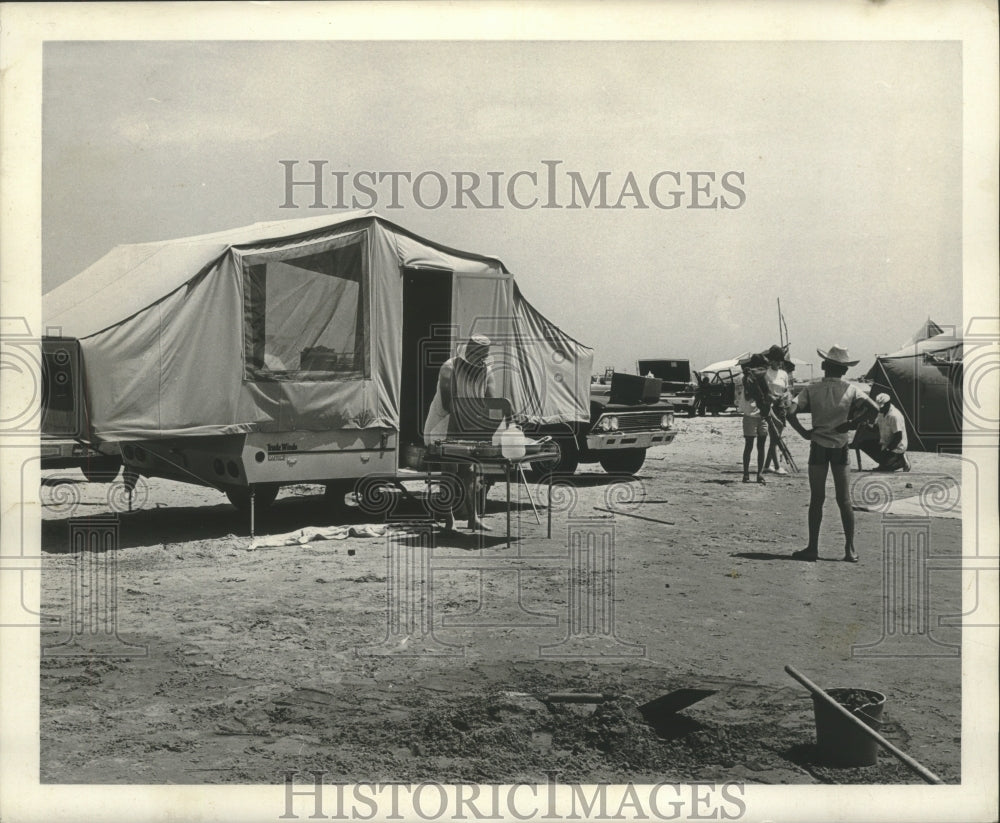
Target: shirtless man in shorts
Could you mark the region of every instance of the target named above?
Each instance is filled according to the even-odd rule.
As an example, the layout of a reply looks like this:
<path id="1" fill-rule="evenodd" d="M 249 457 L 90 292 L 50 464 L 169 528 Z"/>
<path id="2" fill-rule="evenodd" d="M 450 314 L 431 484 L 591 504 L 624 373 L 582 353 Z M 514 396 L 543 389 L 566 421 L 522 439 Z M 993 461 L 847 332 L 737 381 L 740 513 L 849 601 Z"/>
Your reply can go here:
<path id="1" fill-rule="evenodd" d="M 853 541 L 855 523 L 849 495 L 848 472 L 848 445 L 852 406 L 858 403 L 867 403 L 876 408 L 876 404 L 859 388 L 843 379 L 848 369 L 860 361 L 850 359 L 847 349 L 834 345 L 827 351 L 816 349 L 822 360 L 823 380 L 805 385 L 796 400 L 796 404 L 788 416 L 788 422 L 797 432 L 811 443 L 808 464 L 810 499 L 808 514 L 809 541 L 807 547 L 792 554 L 798 560 L 815 561 L 818 557 L 818 540 L 822 518 L 828 469 L 833 475 L 836 498 L 840 513 L 845 537 L 844 561 L 858 563 L 858 557 Z M 806 430 L 796 416 L 803 412 L 811 413 L 813 429 Z"/>

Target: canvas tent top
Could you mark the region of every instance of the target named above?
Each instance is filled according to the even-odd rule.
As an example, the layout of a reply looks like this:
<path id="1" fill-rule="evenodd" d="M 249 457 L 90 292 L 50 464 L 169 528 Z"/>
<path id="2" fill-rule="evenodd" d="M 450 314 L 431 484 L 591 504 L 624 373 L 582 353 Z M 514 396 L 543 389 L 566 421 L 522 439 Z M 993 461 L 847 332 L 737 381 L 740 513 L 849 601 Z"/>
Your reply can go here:
<path id="1" fill-rule="evenodd" d="M 183 238 L 117 246 L 78 275 L 44 295 L 43 308 L 46 326 L 59 328 L 63 337 L 85 338 L 122 321 L 155 303 L 195 278 L 231 248 L 260 247 L 275 241 L 291 242 L 297 237 L 307 238 L 320 231 L 344 229 L 353 223 L 376 220 L 404 238 L 420 241 L 400 250 L 405 254 L 401 265 L 414 268 L 438 266 L 456 271 L 477 271 L 485 263 L 500 273 L 508 273 L 502 262 L 493 257 L 462 252 L 417 236 L 379 217 L 370 210 L 280 221 L 265 221 L 243 227 Z"/>
<path id="2" fill-rule="evenodd" d="M 801 382 L 805 377 L 803 370 L 808 367 L 809 372 L 808 379 L 812 379 L 814 375 L 814 364 L 794 357 L 790 357 L 789 360 L 796 368 L 795 372 L 796 380 Z"/>
<path id="3" fill-rule="evenodd" d="M 963 361 L 965 346 L 962 337 L 950 334 L 940 334 L 908 345 L 893 353 L 879 356 L 865 377 L 872 381 L 871 397 L 883 392 L 887 393 L 906 420 L 909 449 L 916 451 L 956 450 L 961 447 L 963 404 Z"/>
<path id="4" fill-rule="evenodd" d="M 749 356 L 750 352 L 746 352 L 734 358 L 715 362 L 705 366 L 696 371 L 700 374 L 715 374 L 728 370 L 738 372 L 740 371 L 739 365 L 739 361 L 744 358 Z"/>
<path id="5" fill-rule="evenodd" d="M 62 337 L 78 339 L 86 393 L 86 412 L 91 435 L 106 441 L 249 432 L 367 428 L 398 429 L 400 420 L 404 275 L 423 284 L 446 277 L 449 287 L 446 343 L 453 354 L 460 341 L 481 332 L 495 341 L 491 356 L 502 369 L 501 391 L 529 420 L 545 423 L 589 420 L 589 380 L 593 353 L 530 306 L 505 267 L 496 257 L 460 251 L 413 234 L 369 211 L 264 223 L 207 235 L 118 247 L 43 298 L 44 325 Z"/>
<path id="6" fill-rule="evenodd" d="M 901 348 L 905 348 L 921 341 L 943 334 L 946 331 L 929 317 L 928 317 L 906 342 L 902 344 Z"/>

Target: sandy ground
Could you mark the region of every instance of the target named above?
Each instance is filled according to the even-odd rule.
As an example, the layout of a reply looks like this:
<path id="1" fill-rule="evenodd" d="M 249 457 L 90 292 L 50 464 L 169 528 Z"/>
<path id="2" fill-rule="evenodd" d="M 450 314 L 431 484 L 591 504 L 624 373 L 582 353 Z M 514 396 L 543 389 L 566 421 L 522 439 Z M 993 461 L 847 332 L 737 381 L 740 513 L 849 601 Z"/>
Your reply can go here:
<path id="1" fill-rule="evenodd" d="M 152 479 L 133 512 L 119 515 L 118 549 L 79 567 L 69 548 L 69 518 L 106 514 L 120 504 L 111 485 L 86 484 L 76 471 L 47 472 L 43 485 L 43 613 L 63 620 L 41 635 L 41 777 L 53 783 L 275 783 L 288 771 L 323 770 L 327 780 L 436 780 L 444 782 L 741 780 L 756 783 L 920 783 L 920 779 L 883 751 L 875 766 L 842 769 L 823 764 L 817 748 L 810 695 L 782 670 L 789 663 L 823 687 L 867 687 L 887 695 L 881 733 L 950 783 L 960 778 L 960 631 L 937 620 L 961 612 L 959 571 L 919 569 L 918 588 L 901 597 L 899 566 L 883 562 L 883 544 L 901 534 L 922 534 L 934 558 L 960 554 L 961 520 L 857 513 L 858 566 L 842 562 L 840 521 L 829 489 L 819 563 L 803 563 L 787 556 L 806 544 L 806 442 L 790 434 L 789 443 L 804 472 L 744 486 L 740 481 L 741 430 L 738 416 L 678 419 L 679 436 L 671 446 L 653 450 L 636 479 L 611 478 L 598 467 L 582 467 L 574 492 L 554 495 L 552 540 L 523 495 L 514 512 L 515 543 L 505 546 L 502 487 L 491 493 L 487 521 L 494 528 L 481 547 L 471 535 L 437 537 L 432 550 L 396 538 L 394 556 L 412 561 L 405 569 L 387 559 L 386 538 L 361 537 L 251 549 L 245 522 L 217 491 Z M 859 508 L 953 484 L 960 475 L 956 458 L 915 454 L 913 472 L 886 477 L 854 472 L 854 497 Z M 315 486 L 287 487 L 257 529 L 264 536 L 338 522 L 380 522 L 360 511 L 334 519 Z M 102 605 L 117 625 L 117 637 L 72 624 L 74 573 L 109 573 L 91 585 L 118 598 Z M 640 708 L 682 688 L 704 689 L 703 699 L 676 712 Z M 568 550 L 583 534 L 606 548 L 602 561 L 573 564 Z M 603 702 L 571 703 L 547 699 L 554 692 L 599 693 Z M 421 507 L 404 502 L 394 514 L 414 519 Z"/>

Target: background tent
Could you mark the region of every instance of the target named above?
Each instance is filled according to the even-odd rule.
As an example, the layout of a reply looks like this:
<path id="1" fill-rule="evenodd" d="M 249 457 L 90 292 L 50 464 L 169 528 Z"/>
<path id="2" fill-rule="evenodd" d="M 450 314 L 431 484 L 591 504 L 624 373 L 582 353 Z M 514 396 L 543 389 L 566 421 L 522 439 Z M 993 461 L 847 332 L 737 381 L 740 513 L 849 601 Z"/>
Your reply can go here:
<path id="1" fill-rule="evenodd" d="M 433 376 L 443 359 L 472 334 L 485 333 L 495 340 L 492 353 L 504 395 L 534 423 L 589 421 L 589 380 L 593 353 L 539 314 L 522 296 L 509 272 L 497 258 L 459 251 L 416 236 L 370 212 L 352 212 L 294 220 L 269 222 L 201 236 L 118 247 L 43 298 L 43 318 L 52 335 L 79 341 L 88 431 L 99 440 L 113 442 L 198 435 L 357 429 L 395 430 L 420 425 L 431 397 L 418 385 L 407 386 L 415 371 Z M 439 321 L 432 328 L 424 318 L 431 313 Z M 403 342 L 408 322 L 413 338 Z"/>
<path id="2" fill-rule="evenodd" d="M 905 348 L 921 341 L 943 334 L 945 330 L 928 317 L 907 341 L 901 345 L 901 348 Z"/>
<path id="3" fill-rule="evenodd" d="M 741 372 L 739 365 L 739 361 L 750 356 L 750 351 L 737 356 L 737 357 L 712 363 L 697 370 L 698 375 L 712 376 L 716 374 L 730 372 L 737 374 Z"/>
<path id="4" fill-rule="evenodd" d="M 902 412 L 907 424 L 908 449 L 915 451 L 960 451 L 961 445 L 963 403 L 963 363 L 964 345 L 961 337 L 949 334 L 940 334 L 912 344 L 890 354 L 879 356 L 865 377 L 873 383 L 869 395 L 874 398 L 881 392 L 888 393 L 896 407 Z"/>
<path id="5" fill-rule="evenodd" d="M 794 364 L 796 368 L 794 374 L 795 378 L 798 382 L 802 382 L 814 379 L 814 364 L 794 357 L 789 357 L 790 362 Z"/>
<path id="6" fill-rule="evenodd" d="M 737 357 L 712 363 L 697 370 L 696 374 L 712 377 L 718 374 L 721 380 L 730 379 L 740 374 L 739 361 L 751 356 L 751 352 L 745 352 Z M 795 377 L 798 382 L 808 381 L 813 378 L 813 364 L 791 356 L 790 361 L 796 366 Z"/>

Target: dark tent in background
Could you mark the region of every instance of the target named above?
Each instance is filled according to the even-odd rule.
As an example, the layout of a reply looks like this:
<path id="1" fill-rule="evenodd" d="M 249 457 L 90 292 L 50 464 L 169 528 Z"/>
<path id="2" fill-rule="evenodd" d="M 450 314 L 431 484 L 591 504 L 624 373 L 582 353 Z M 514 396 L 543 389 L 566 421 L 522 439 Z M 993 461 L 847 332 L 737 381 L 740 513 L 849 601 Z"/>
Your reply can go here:
<path id="1" fill-rule="evenodd" d="M 963 360 L 964 346 L 962 337 L 952 332 L 939 334 L 908 345 L 893 353 L 879 356 L 865 377 L 872 382 L 871 397 L 883 392 L 889 394 L 906 419 L 909 450 L 961 452 L 963 398 Z"/>
<path id="2" fill-rule="evenodd" d="M 905 348 L 919 342 L 945 333 L 945 330 L 928 317 L 907 341 L 901 344 L 901 348 Z"/>

